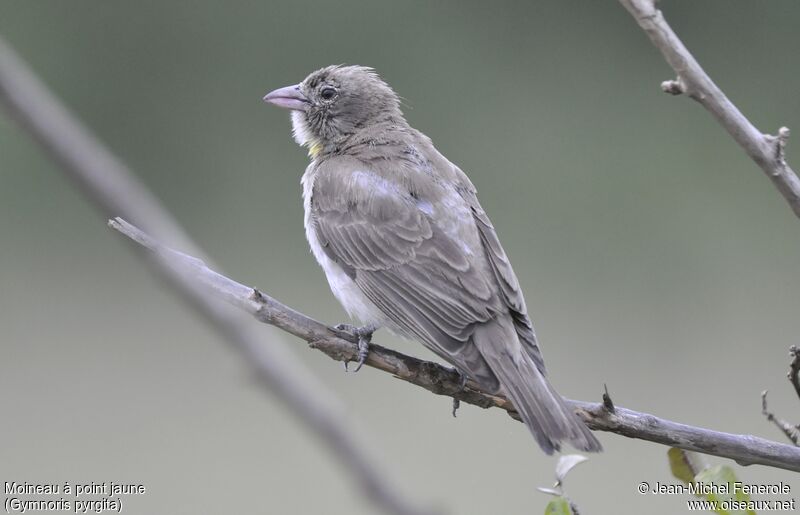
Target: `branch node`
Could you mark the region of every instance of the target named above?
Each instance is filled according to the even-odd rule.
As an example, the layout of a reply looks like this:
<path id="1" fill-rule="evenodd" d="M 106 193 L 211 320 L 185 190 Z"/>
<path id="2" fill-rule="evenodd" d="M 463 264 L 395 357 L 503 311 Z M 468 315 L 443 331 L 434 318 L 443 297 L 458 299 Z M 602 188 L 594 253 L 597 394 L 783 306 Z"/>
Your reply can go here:
<path id="1" fill-rule="evenodd" d="M 607 384 L 604 384 L 604 392 L 602 396 L 603 402 L 603 407 L 606 412 L 611 413 L 615 413 L 616 409 L 612 400 L 608 392 Z"/>
<path id="2" fill-rule="evenodd" d="M 264 304 L 265 300 L 265 299 L 263 295 L 257 288 L 253 288 L 251 293 L 250 295 L 250 299 L 256 302 Z"/>
<path id="3" fill-rule="evenodd" d="M 791 132 L 788 127 L 783 126 L 779 128 L 777 135 L 764 135 L 768 142 L 768 143 L 774 146 L 774 156 L 775 160 L 779 166 L 773 171 L 773 175 L 779 175 L 786 168 L 787 164 L 785 157 L 785 150 Z"/>
<path id="4" fill-rule="evenodd" d="M 678 77 L 679 78 L 664 81 L 661 83 L 661 87 L 662 91 L 671 95 L 679 95 L 685 93 L 686 89 L 684 84 L 682 80 Z"/>

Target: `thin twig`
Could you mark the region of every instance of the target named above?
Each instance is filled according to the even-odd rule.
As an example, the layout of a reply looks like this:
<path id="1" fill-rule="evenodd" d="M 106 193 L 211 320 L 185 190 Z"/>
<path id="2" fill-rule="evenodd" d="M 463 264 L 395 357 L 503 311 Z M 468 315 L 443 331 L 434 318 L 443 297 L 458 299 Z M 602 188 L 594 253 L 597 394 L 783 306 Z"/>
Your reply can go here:
<path id="1" fill-rule="evenodd" d="M 787 375 L 788 375 L 789 380 L 793 386 L 799 399 L 800 397 L 800 348 L 793 345 L 790 348 L 790 355 L 792 358 L 790 365 L 790 369 Z"/>
<path id="2" fill-rule="evenodd" d="M 764 390 L 761 395 L 762 401 L 762 413 L 769 422 L 771 422 L 783 432 L 785 436 L 797 446 L 800 445 L 800 426 L 796 426 L 780 418 L 776 417 L 773 413 L 768 410 L 767 401 L 768 390 Z"/>
<path id="3" fill-rule="evenodd" d="M 604 404 L 570 400 L 570 403 L 590 428 L 688 450 L 732 459 L 743 465 L 758 464 L 800 472 L 800 448 L 748 435 L 737 435 L 681 424 L 616 406 L 611 410 Z M 200 260 L 168 248 L 130 224 L 119 218 L 108 222 L 111 226 L 153 252 L 170 260 L 185 277 L 202 285 L 213 294 L 242 309 L 261 321 L 275 326 L 308 342 L 310 346 L 339 361 L 353 361 L 358 355 L 357 337 L 351 333 L 330 327 L 283 304 L 263 292 L 230 279 L 210 269 Z M 398 378 L 440 395 L 448 396 L 483 408 L 497 407 L 507 411 L 518 420 L 512 404 L 504 397 L 487 393 L 470 379 L 462 389 L 459 375 L 451 368 L 405 355 L 372 343 L 366 365 L 391 374 Z"/>
<path id="4" fill-rule="evenodd" d="M 768 410 L 767 401 L 767 395 L 768 391 L 764 390 L 761 395 L 762 399 L 762 413 L 768 421 L 773 423 L 785 436 L 797 446 L 800 446 L 800 424 L 793 424 L 776 416 Z M 800 375 L 800 350 L 796 346 L 792 345 L 789 352 L 791 359 L 790 368 L 787 375 L 797 394 L 800 398 L 800 378 L 797 376 Z"/>
<path id="5" fill-rule="evenodd" d="M 789 129 L 785 127 L 780 128 L 776 136 L 761 133 L 737 108 L 716 85 L 697 62 L 668 24 L 661 12 L 655 6 L 654 0 L 618 0 L 629 11 L 677 75 L 677 79 L 662 82 L 662 90 L 673 95 L 684 93 L 707 109 L 755 163 L 763 170 L 787 201 L 795 214 L 800 218 L 800 180 L 785 160 L 784 149 L 789 136 Z"/>
<path id="6" fill-rule="evenodd" d="M 44 86 L 5 42 L 0 38 L 0 102 L 6 106 L 11 114 L 44 148 L 105 214 L 124 214 L 163 238 L 170 238 L 182 247 L 200 256 L 203 252 L 195 245 L 169 213 L 137 180 L 134 175 L 82 126 Z M 159 254 L 148 262 L 171 283 L 219 334 L 237 350 L 254 369 L 261 383 L 280 399 L 336 456 L 338 461 L 363 490 L 366 497 L 382 510 L 397 515 L 420 515 L 424 512 L 414 507 L 395 487 L 372 462 L 352 429 L 322 397 L 323 392 L 309 387 L 302 379 L 310 375 L 302 365 L 281 346 L 264 344 L 262 334 L 253 331 L 252 324 L 242 323 L 242 314 L 230 309 L 197 289 L 194 283 L 175 271 L 171 261 Z"/>

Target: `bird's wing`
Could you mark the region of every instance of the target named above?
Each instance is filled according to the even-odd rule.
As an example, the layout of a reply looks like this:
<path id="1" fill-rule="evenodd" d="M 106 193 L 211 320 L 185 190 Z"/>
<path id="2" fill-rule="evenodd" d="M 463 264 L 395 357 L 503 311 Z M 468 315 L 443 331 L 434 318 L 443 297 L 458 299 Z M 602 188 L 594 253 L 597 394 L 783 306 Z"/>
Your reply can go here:
<path id="1" fill-rule="evenodd" d="M 328 161 L 317 171 L 311 201 L 311 220 L 321 245 L 329 258 L 335 262 L 352 278 L 367 297 L 396 325 L 428 346 L 437 353 L 489 387 L 497 384 L 497 380 L 476 348 L 467 344 L 477 324 L 488 321 L 505 308 L 498 295 L 496 281 L 484 258 L 470 259 L 469 252 L 483 253 L 481 239 L 471 219 L 468 205 L 452 190 L 450 198 L 460 205 L 466 216 L 460 218 L 450 209 L 421 200 L 400 182 L 366 169 L 365 165 L 355 160 L 341 158 Z M 441 215 L 446 216 L 452 225 L 446 228 L 442 224 Z M 432 209 L 443 209 L 433 217 Z"/>
<path id="2" fill-rule="evenodd" d="M 523 347 L 534 362 L 540 373 L 546 376 L 546 371 L 543 358 L 537 342 L 532 323 L 529 317 L 520 285 L 492 224 L 479 202 L 475 193 L 474 187 L 462 189 L 462 195 L 470 206 L 483 245 L 486 251 L 486 255 L 502 294 L 502 299 L 508 308 L 512 317 L 517 334 Z"/>

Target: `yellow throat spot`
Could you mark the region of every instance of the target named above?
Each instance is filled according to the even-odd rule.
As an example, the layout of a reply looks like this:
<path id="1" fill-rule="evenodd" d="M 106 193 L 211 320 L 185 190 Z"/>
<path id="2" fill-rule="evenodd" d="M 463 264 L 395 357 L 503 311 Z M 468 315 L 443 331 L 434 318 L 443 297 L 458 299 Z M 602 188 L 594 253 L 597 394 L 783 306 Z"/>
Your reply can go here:
<path id="1" fill-rule="evenodd" d="M 321 153 L 323 146 L 319 141 L 313 140 L 308 143 L 308 155 L 313 159 L 317 157 Z"/>

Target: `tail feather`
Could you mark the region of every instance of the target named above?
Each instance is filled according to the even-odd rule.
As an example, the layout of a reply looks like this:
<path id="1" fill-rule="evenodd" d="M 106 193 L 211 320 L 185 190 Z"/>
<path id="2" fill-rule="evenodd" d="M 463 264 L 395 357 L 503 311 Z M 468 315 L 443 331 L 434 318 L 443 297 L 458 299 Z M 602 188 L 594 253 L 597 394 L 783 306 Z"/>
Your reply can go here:
<path id="1" fill-rule="evenodd" d="M 522 348 L 510 317 L 499 317 L 491 321 L 477 326 L 472 338 L 474 343 L 487 363 L 499 380 L 505 394 L 509 397 L 529 430 L 545 453 L 550 454 L 559 450 L 561 441 L 568 442 L 577 449 L 588 452 L 597 452 L 603 450 L 600 443 L 580 418 L 569 408 L 564 400 L 554 389 L 540 371 L 527 352 Z"/>

